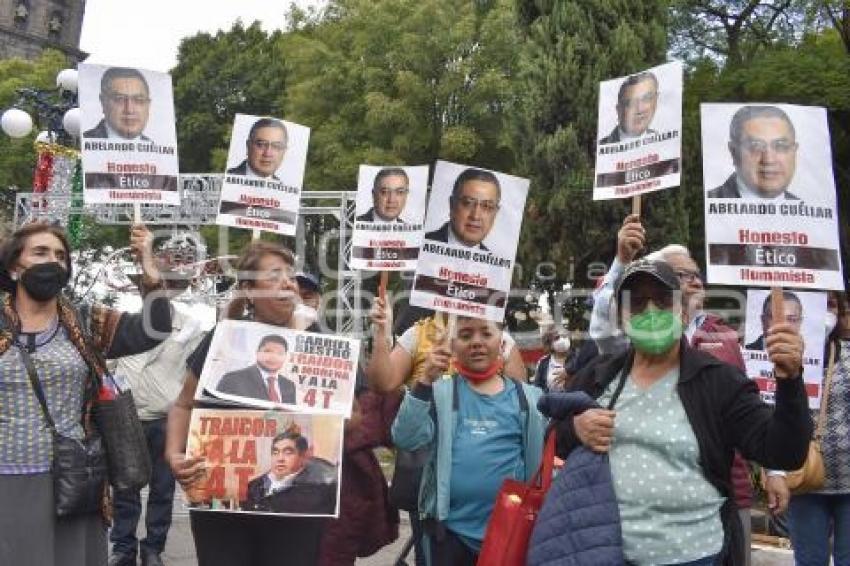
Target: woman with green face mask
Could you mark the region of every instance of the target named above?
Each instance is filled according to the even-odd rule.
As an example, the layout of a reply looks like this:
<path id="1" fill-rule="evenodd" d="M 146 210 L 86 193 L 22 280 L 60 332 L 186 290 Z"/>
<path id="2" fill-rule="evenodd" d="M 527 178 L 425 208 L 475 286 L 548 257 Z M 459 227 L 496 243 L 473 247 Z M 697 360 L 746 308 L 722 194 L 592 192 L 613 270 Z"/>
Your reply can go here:
<path id="1" fill-rule="evenodd" d="M 627 266 L 615 290 L 620 324 L 632 345 L 626 353 L 615 356 L 601 356 L 577 375 L 570 389 L 588 392 L 604 408 L 619 390 L 613 410 L 592 409 L 558 423 L 559 455 L 569 463 L 568 453 L 580 443 L 595 451 L 608 454 L 620 516 L 626 564 L 685 564 L 689 565 L 744 564 L 741 526 L 732 495 L 730 472 L 734 451 L 739 450 L 747 459 L 780 469 L 797 469 L 803 464 L 812 430 L 802 378 L 802 340 L 794 328 L 785 323 L 773 325 L 766 335 L 766 345 L 777 379 L 776 408 L 762 403 L 756 385 L 736 368 L 691 347 L 683 340 L 682 303 L 678 277 L 671 267 L 662 261 L 639 260 Z"/>

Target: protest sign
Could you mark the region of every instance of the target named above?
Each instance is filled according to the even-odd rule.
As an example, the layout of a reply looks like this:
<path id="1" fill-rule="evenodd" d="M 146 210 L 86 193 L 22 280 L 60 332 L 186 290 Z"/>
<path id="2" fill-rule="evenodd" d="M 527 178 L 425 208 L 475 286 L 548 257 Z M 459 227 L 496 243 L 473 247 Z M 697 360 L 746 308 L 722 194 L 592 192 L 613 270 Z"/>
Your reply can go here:
<path id="1" fill-rule="evenodd" d="M 223 409 L 193 409 L 187 444 L 187 457 L 203 457 L 206 463 L 205 478 L 186 490 L 186 497 L 192 509 L 209 511 L 306 516 L 338 516 L 339 489 L 343 435 L 343 417 L 331 415 L 312 415 L 274 411 Z"/>
<path id="2" fill-rule="evenodd" d="M 529 184 L 528 180 L 500 173 L 438 160 L 435 169 L 425 228 L 425 233 L 410 299 L 410 304 L 443 312 L 497 321 L 503 320 Z"/>
<path id="3" fill-rule="evenodd" d="M 224 401 L 243 406 L 263 408 L 281 408 L 308 412 L 341 414 L 350 417 L 360 346 L 357 339 L 299 331 L 249 321 L 223 320 L 216 325 L 208 356 L 204 365 L 195 399 L 207 402 Z"/>
<path id="4" fill-rule="evenodd" d="M 681 63 L 675 62 L 662 65 L 628 76 L 601 82 L 600 87 L 598 119 L 598 138 L 593 199 L 598 200 L 629 197 L 680 185 L 681 174 L 681 150 L 683 67 Z"/>
<path id="5" fill-rule="evenodd" d="M 85 203 L 134 203 L 179 204 L 178 176 L 179 170 L 171 77 L 167 74 L 141 69 L 84 64 L 79 64 L 79 101 L 81 113 L 81 154 Z"/>
<path id="6" fill-rule="evenodd" d="M 423 223 L 427 190 L 428 166 L 402 167 L 360 165 L 356 203 L 356 219 L 352 239 L 352 251 L 351 264 L 353 268 L 386 271 L 399 271 L 415 269 L 423 234 Z"/>
<path id="7" fill-rule="evenodd" d="M 839 248 L 838 221 L 829 134 L 825 110 L 821 108 L 774 104 L 702 104 L 701 108 L 707 276 L 709 283 L 748 286 L 774 286 L 843 291 L 844 286 Z"/>
<path id="8" fill-rule="evenodd" d="M 821 395 L 824 361 L 824 345 L 826 334 L 824 323 L 826 311 L 826 294 L 814 292 L 783 291 L 783 299 L 786 322 L 795 325 L 799 330 L 804 342 L 803 363 L 803 377 L 810 407 L 815 409 L 819 407 Z M 773 376 L 773 365 L 769 360 L 765 349 L 764 336 L 768 328 L 773 324 L 770 291 L 749 289 L 747 293 L 747 310 L 743 354 L 748 374 L 757 384 L 764 400 L 773 404 L 777 382 Z"/>
<path id="9" fill-rule="evenodd" d="M 236 114 L 231 137 L 225 176 L 222 186 L 219 210 L 216 220 L 217 224 L 290 235 L 295 234 L 305 168 L 310 128 L 274 118 Z"/>

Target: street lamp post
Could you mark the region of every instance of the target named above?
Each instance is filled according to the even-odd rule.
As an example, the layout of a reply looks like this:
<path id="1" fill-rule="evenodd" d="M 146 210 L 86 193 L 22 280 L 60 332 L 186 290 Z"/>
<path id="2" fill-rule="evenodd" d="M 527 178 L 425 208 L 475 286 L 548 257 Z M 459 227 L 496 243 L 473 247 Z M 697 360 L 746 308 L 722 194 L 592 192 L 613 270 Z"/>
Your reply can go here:
<path id="1" fill-rule="evenodd" d="M 26 87 L 18 89 L 18 101 L 0 117 L 0 127 L 9 137 L 18 138 L 27 136 L 33 128 L 33 118 L 22 108 L 27 108 L 36 115 L 38 124 L 45 129 L 38 135 L 38 141 L 55 142 L 68 147 L 75 147 L 80 133 L 80 125 L 77 88 L 77 70 L 66 69 L 59 72 L 56 79 L 57 89 L 48 90 Z"/>

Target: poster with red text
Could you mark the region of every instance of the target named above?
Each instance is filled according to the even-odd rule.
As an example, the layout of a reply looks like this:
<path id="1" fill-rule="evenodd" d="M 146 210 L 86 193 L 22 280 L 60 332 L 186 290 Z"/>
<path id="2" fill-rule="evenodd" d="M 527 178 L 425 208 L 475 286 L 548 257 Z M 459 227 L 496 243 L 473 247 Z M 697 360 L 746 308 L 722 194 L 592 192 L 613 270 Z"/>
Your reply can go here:
<path id="1" fill-rule="evenodd" d="M 359 172 L 355 223 L 352 238 L 351 266 L 356 269 L 383 271 L 411 271 L 415 269 L 423 234 L 428 175 L 428 166 L 414 166 L 410 167 L 361 165 Z"/>
<path id="2" fill-rule="evenodd" d="M 840 252 L 836 190 L 833 176 L 830 137 L 825 108 L 765 103 L 701 104 L 707 278 L 709 283 L 759 287 L 775 286 L 827 290 L 845 290 Z"/>
<path id="3" fill-rule="evenodd" d="M 350 416 L 354 393 L 360 346 L 359 340 L 345 337 L 293 330 L 250 321 L 222 320 L 216 326 L 197 389 L 196 399 L 205 402 L 224 402 L 238 406 L 322 413 L 332 413 Z"/>
<path id="4" fill-rule="evenodd" d="M 804 343 L 803 362 L 803 377 L 809 400 L 809 407 L 815 409 L 819 408 L 822 391 L 823 370 L 825 365 L 824 348 L 826 329 L 824 324 L 827 302 L 825 293 L 784 290 L 783 295 L 783 308 L 786 322 L 796 327 L 803 338 Z M 768 358 L 765 342 L 765 334 L 774 322 L 771 310 L 771 294 L 769 290 L 756 290 L 752 289 L 747 291 L 747 306 L 745 332 L 742 351 L 748 374 L 757 384 L 764 400 L 773 404 L 776 390 L 776 380 L 773 375 L 773 365 Z"/>
<path id="5" fill-rule="evenodd" d="M 439 160 L 435 168 L 425 227 L 425 233 L 411 293 L 410 304 L 448 313 L 496 321 L 503 321 L 510 286 L 529 183 L 526 179 L 484 169 Z"/>
<path id="6" fill-rule="evenodd" d="M 338 516 L 343 434 L 343 417 L 333 415 L 312 415 L 274 411 L 227 409 L 193 409 L 185 455 L 204 458 L 205 472 L 202 480 L 184 490 L 188 504 L 193 510 L 298 516 Z"/>
<path id="7" fill-rule="evenodd" d="M 180 205 L 178 185 L 179 167 L 177 149 L 175 119 L 171 78 L 169 74 L 127 67 L 80 64 L 78 68 L 79 98 L 81 117 L 81 155 L 85 203 L 146 203 Z"/>

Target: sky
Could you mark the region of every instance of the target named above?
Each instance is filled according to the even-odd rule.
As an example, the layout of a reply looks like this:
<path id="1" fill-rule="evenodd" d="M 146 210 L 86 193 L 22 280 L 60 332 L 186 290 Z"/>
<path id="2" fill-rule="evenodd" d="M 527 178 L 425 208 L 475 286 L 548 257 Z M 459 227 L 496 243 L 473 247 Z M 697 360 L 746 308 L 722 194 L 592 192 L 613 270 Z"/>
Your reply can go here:
<path id="1" fill-rule="evenodd" d="M 181 39 L 203 31 L 213 33 L 220 29 L 229 29 L 238 18 L 248 25 L 256 20 L 260 21 L 264 30 L 271 31 L 285 27 L 285 15 L 291 3 L 304 7 L 319 5 L 321 0 L 87 0 L 85 9 L 80 48 L 91 55 L 85 62 L 136 67 L 158 71 L 168 71 L 176 65 L 177 51 Z"/>

